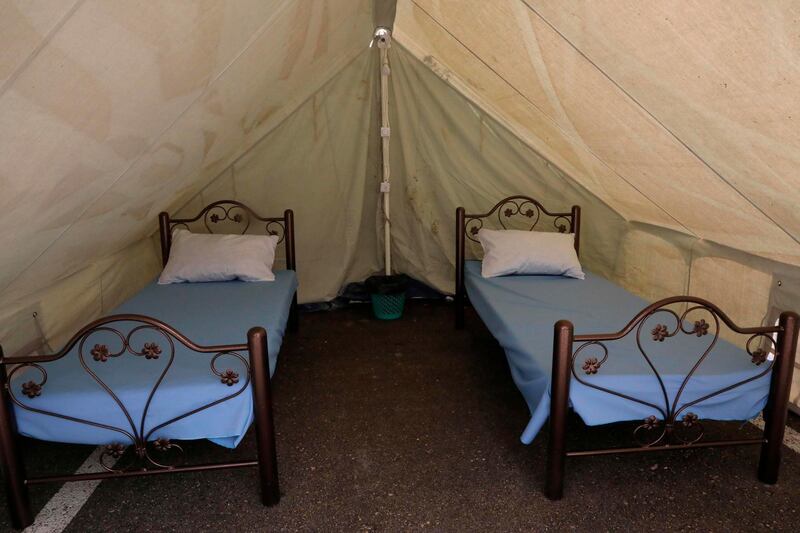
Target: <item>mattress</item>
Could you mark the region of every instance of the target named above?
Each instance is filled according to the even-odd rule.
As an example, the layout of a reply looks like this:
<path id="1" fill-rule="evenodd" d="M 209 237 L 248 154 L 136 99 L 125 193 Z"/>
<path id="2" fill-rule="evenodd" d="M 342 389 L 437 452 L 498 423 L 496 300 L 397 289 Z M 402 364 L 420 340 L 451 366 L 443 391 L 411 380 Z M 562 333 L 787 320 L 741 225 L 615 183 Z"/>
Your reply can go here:
<path id="1" fill-rule="evenodd" d="M 278 271 L 274 282 L 244 282 L 238 281 L 160 285 L 153 282 L 108 314 L 134 313 L 152 316 L 175 328 L 192 341 L 201 345 L 245 344 L 247 331 L 254 326 L 263 326 L 267 331 L 270 375 L 274 373 L 297 282 L 294 271 Z M 76 347 L 61 359 L 41 365 L 48 374 L 40 396 L 29 398 L 22 394 L 22 385 L 30 380 L 41 381 L 38 371 L 29 368 L 14 375 L 11 385 L 19 401 L 34 408 L 71 415 L 130 431 L 131 425 L 121 408 L 82 367 Z M 169 359 L 169 343 L 158 331 L 142 330 L 130 339 L 134 349 L 141 350 L 145 343 L 155 342 L 161 351 L 157 358 L 138 357 L 129 353 L 99 361 L 90 353 L 95 344 L 105 344 L 111 352 L 119 350 L 120 340 L 111 332 L 96 332 L 88 338 L 83 351 L 87 367 L 112 389 L 127 408 L 137 429 L 149 394 Z M 175 359 L 157 390 L 149 408 L 143 433 L 174 417 L 231 394 L 244 386 L 244 379 L 229 386 L 212 372 L 210 365 L 214 355 L 194 352 L 175 342 Z M 240 442 L 253 420 L 252 395 L 249 384 L 239 395 L 158 430 L 150 439 L 207 439 L 232 449 Z M 122 433 L 41 414 L 14 406 L 18 428 L 21 434 L 38 439 L 70 443 L 93 444 L 129 443 L 130 439 Z M 219 373 L 229 370 L 244 377 L 245 369 L 240 360 L 230 355 L 223 355 L 214 362 Z M 109 325 L 127 333 L 136 325 L 123 322 Z M 240 355 L 247 361 L 246 351 Z"/>
<path id="2" fill-rule="evenodd" d="M 574 324 L 576 334 L 608 333 L 618 331 L 646 306 L 647 302 L 599 276 L 587 272 L 585 280 L 553 276 L 516 276 L 482 278 L 480 261 L 467 261 L 465 268 L 465 285 L 470 301 L 488 328 L 504 349 L 513 379 L 528 405 L 531 417 L 521 436 L 522 443 L 531 443 L 549 416 L 554 323 L 565 318 Z M 657 379 L 637 347 L 634 332 L 623 339 L 607 343 L 609 358 L 595 375 L 581 375 L 585 381 L 661 406 L 665 403 Z M 676 322 L 661 314 L 649 318 L 642 335 L 643 344 L 664 381 L 668 397 L 672 401 L 686 375 L 710 343 L 714 335 L 700 337 L 680 333 L 662 342 L 651 342 L 650 331 L 659 321 L 673 328 Z M 765 367 L 754 365 L 746 351 L 720 339 L 688 383 L 678 403 L 682 405 L 719 389 L 763 372 Z M 652 415 L 662 418 L 658 410 L 585 386 L 573 379 L 570 388 L 570 401 L 573 408 L 588 425 L 644 419 Z M 721 420 L 746 420 L 757 416 L 765 405 L 769 391 L 769 374 L 693 406 L 687 410 L 702 418 Z"/>

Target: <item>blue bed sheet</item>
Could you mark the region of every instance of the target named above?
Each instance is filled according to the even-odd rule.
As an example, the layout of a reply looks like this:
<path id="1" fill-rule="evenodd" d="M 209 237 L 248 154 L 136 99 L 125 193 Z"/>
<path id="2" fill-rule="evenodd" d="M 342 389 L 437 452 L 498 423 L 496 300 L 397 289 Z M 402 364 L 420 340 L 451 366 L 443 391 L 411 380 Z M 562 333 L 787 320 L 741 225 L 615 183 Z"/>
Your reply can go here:
<path id="1" fill-rule="evenodd" d="M 480 261 L 467 261 L 465 283 L 470 301 L 488 328 L 505 350 L 513 379 L 529 406 L 531 418 L 521 437 L 523 443 L 530 444 L 549 416 L 554 322 L 560 319 L 570 320 L 575 326 L 576 334 L 604 333 L 617 331 L 646 306 L 647 302 L 599 276 L 587 272 L 584 280 L 553 276 L 517 276 L 482 278 Z M 634 332 L 622 340 L 608 343 L 609 357 L 597 374 L 583 377 L 587 381 L 663 406 L 664 400 L 656 378 L 637 348 Z M 750 356 L 742 349 L 720 339 L 688 384 L 681 397 L 680 405 L 762 372 L 764 367 L 752 365 Z M 652 408 L 587 387 L 573 380 L 570 389 L 570 401 L 574 409 L 588 425 L 643 419 L 659 413 Z M 700 337 L 680 334 L 661 343 L 646 342 L 646 348 L 665 383 L 671 401 L 685 376 L 711 341 L 712 335 Z M 769 390 L 769 374 L 761 378 L 693 406 L 688 410 L 702 418 L 721 420 L 744 420 L 754 418 L 764 408 Z M 653 316 L 642 339 L 650 339 L 650 330 L 658 321 Z M 674 322 L 665 318 L 663 322 L 673 326 Z"/>
<path id="2" fill-rule="evenodd" d="M 267 329 L 270 375 L 274 373 L 297 281 L 294 271 L 278 271 L 274 282 L 244 282 L 238 281 L 160 285 L 153 282 L 109 314 L 133 313 L 149 315 L 174 327 L 195 343 L 203 345 L 245 344 L 247 331 L 254 326 L 261 326 Z M 12 385 L 17 397 L 27 405 L 44 410 L 72 415 L 120 428 L 130 429 L 130 425 L 121 410 L 113 400 L 81 367 L 76 348 L 61 359 L 43 365 L 48 375 L 40 396 L 30 399 L 21 394 L 21 385 L 29 380 L 40 381 L 38 372 L 27 368 L 13 377 Z M 146 418 L 145 431 L 176 416 L 234 392 L 242 385 L 228 386 L 209 370 L 212 355 L 192 352 L 176 341 L 174 362 L 155 395 Z M 154 330 L 144 330 L 131 338 L 135 349 L 140 349 L 145 342 L 156 342 L 163 351 L 158 358 L 149 360 L 128 353 L 104 362 L 95 361 L 89 352 L 96 343 L 104 343 L 113 351 L 121 342 L 106 332 L 97 332 L 90 337 L 84 350 L 87 365 L 117 394 L 138 425 L 148 395 L 168 359 L 168 342 Z M 237 447 L 253 420 L 252 393 L 249 386 L 238 396 L 158 430 L 150 439 L 206 439 L 229 448 Z M 43 440 L 88 444 L 128 443 L 129 439 L 120 433 L 32 412 L 15 406 L 18 429 L 24 435 Z M 221 356 L 215 364 L 220 372 L 230 369 L 244 377 L 242 363 L 231 356 Z M 130 331 L 132 323 L 121 323 L 123 332 Z"/>

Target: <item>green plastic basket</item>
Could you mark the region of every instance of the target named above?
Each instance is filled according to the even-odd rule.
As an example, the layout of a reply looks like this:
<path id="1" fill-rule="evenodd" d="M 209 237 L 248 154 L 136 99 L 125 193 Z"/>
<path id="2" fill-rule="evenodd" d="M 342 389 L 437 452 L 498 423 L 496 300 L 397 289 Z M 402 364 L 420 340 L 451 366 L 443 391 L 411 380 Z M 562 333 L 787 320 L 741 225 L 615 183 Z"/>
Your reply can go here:
<path id="1" fill-rule="evenodd" d="M 397 294 L 372 294 L 371 298 L 373 313 L 375 317 L 381 320 L 392 320 L 399 319 L 403 314 L 405 299 L 405 293 Z"/>

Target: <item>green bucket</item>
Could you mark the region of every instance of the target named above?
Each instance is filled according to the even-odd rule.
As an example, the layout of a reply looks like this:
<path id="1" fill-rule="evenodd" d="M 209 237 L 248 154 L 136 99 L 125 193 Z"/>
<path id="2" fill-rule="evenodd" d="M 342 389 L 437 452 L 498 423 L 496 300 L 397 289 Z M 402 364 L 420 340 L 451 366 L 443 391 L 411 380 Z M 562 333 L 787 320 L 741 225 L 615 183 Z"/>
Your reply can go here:
<path id="1" fill-rule="evenodd" d="M 376 276 L 372 276 L 366 280 L 366 286 L 370 294 L 373 313 L 376 318 L 382 320 L 392 320 L 399 319 L 403 313 L 406 296 L 406 291 L 408 280 L 406 276 L 401 274 L 388 276 L 382 275 Z"/>
<path id="2" fill-rule="evenodd" d="M 404 309 L 405 297 L 405 293 L 399 294 L 371 294 L 372 307 L 374 316 L 379 319 L 384 320 L 393 320 L 401 318 Z"/>

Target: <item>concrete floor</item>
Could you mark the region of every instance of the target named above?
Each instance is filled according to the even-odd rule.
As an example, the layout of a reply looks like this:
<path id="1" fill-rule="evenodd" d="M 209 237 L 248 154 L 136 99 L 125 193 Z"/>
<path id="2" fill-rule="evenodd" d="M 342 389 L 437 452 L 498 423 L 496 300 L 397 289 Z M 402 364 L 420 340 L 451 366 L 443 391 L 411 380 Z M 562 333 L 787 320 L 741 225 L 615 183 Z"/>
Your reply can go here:
<path id="1" fill-rule="evenodd" d="M 503 353 L 477 317 L 469 312 L 465 332 L 453 331 L 451 309 L 443 304 L 413 302 L 402 320 L 388 323 L 371 320 L 367 306 L 301 316 L 301 331 L 285 338 L 274 390 L 282 502 L 274 508 L 261 507 L 253 469 L 102 482 L 65 530 L 70 531 L 264 531 L 443 530 L 454 531 L 609 530 L 642 531 L 685 530 L 746 531 L 758 529 L 795 530 L 800 522 L 800 455 L 786 448 L 780 484 L 766 487 L 755 479 L 758 448 L 708 449 L 634 456 L 598 457 L 569 460 L 565 499 L 550 503 L 541 493 L 545 459 L 543 434 L 529 447 L 517 440 L 528 419 L 527 407 L 511 380 Z M 93 448 L 26 441 L 30 474 L 74 470 Z M 571 446 L 627 444 L 627 427 L 585 428 L 577 419 L 573 425 Z M 197 462 L 254 455 L 252 431 L 233 453 L 206 442 L 187 443 L 188 456 Z M 752 426 L 714 425 L 715 435 L 755 435 Z M 30 490 L 37 511 L 58 488 L 39 486 Z M 9 529 L 7 513 L 1 513 L 0 528 Z"/>

